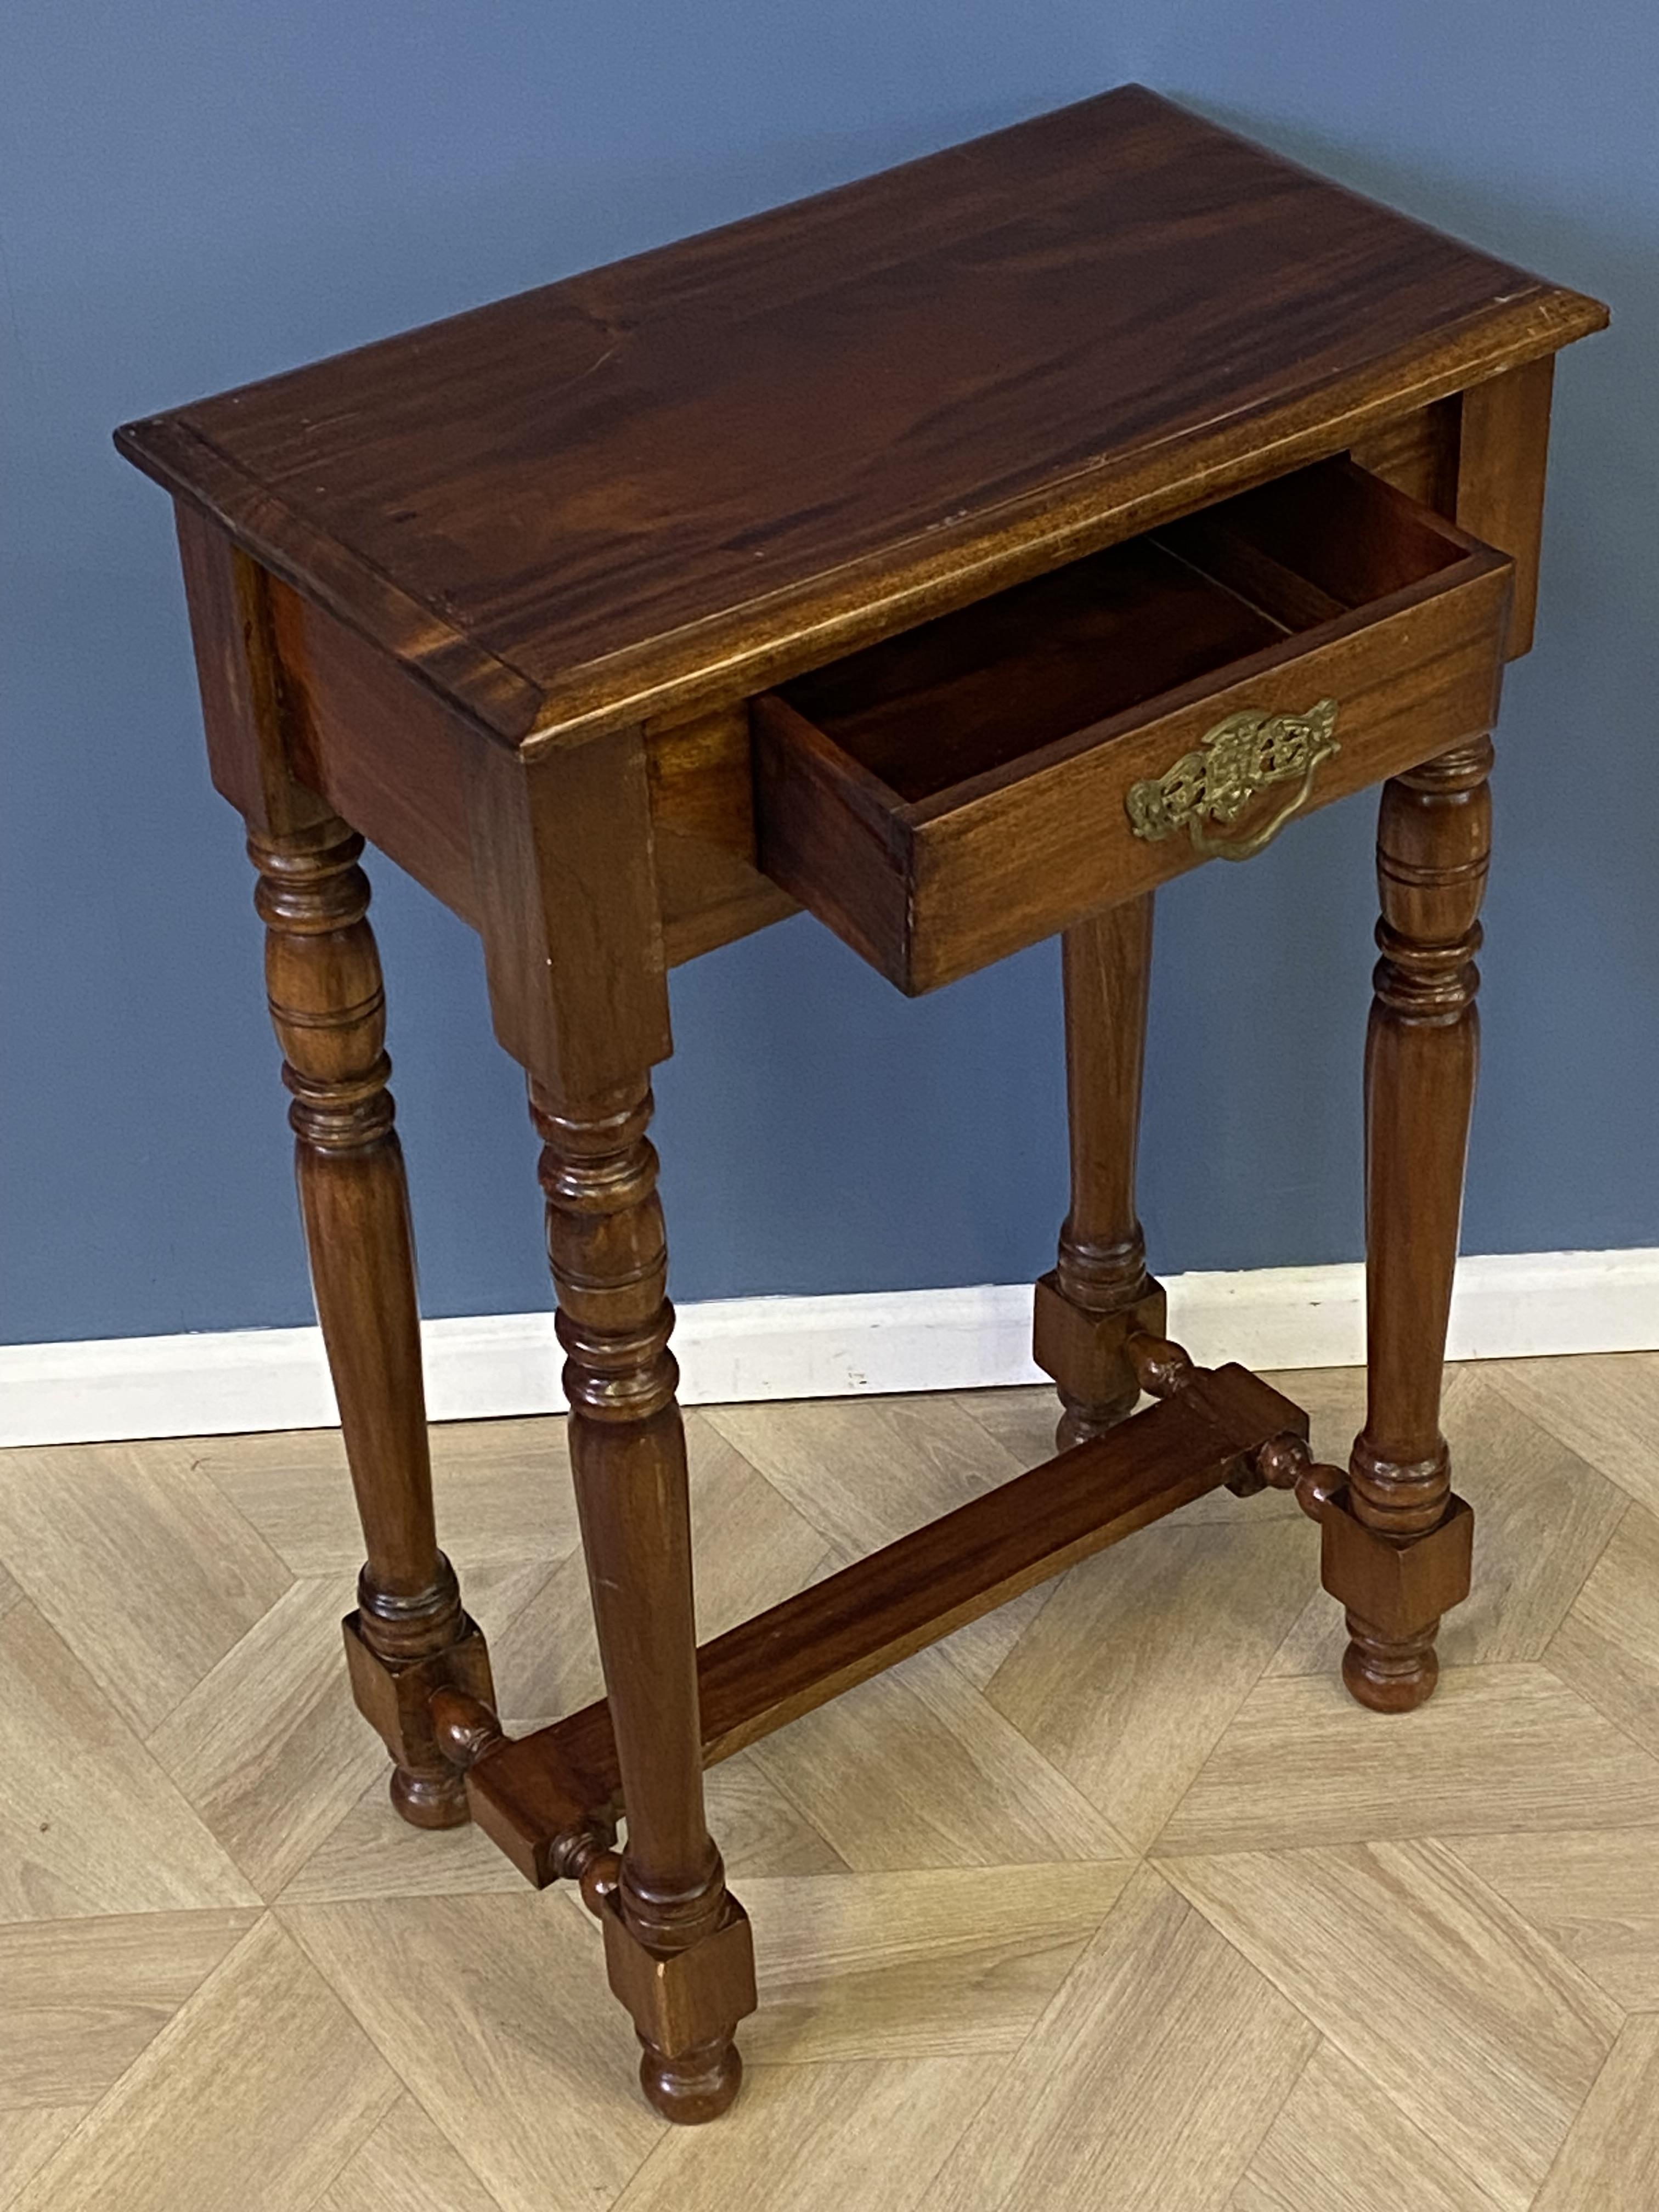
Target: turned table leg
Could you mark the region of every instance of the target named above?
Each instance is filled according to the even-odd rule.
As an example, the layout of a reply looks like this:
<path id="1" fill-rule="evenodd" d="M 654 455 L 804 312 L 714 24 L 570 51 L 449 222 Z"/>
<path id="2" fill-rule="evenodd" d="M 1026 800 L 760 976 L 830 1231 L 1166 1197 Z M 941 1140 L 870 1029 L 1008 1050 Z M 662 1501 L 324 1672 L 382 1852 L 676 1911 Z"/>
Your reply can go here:
<path id="1" fill-rule="evenodd" d="M 1324 1586 L 1345 1604 L 1351 1639 L 1342 1668 L 1354 1698 L 1378 1711 L 1408 1711 L 1431 1696 L 1438 1674 L 1434 1643 L 1441 1615 L 1468 1595 L 1473 1516 L 1451 1491 L 1449 1450 L 1439 1427 L 1442 1373 L 1457 1247 L 1466 1151 L 1478 1060 L 1478 920 L 1489 860 L 1491 740 L 1483 737 L 1388 782 L 1381 801 L 1377 863 L 1382 916 L 1366 1056 L 1367 1415 L 1352 1451 L 1347 1488 L 1337 1492 L 1324 1516 Z"/>
<path id="2" fill-rule="evenodd" d="M 1104 1433 L 1134 1408 L 1139 1389 L 1122 1347 L 1133 1328 L 1160 1339 L 1166 1330 L 1163 1293 L 1146 1272 L 1145 1241 L 1136 1212 L 1135 1179 L 1152 935 L 1153 899 L 1150 892 L 1073 925 L 1062 937 L 1070 1158 L 1070 1208 L 1060 1233 L 1056 1267 L 1036 1285 L 1033 1357 L 1056 1380 L 1063 1408 L 1056 1438 L 1060 1449 Z"/>
<path id="3" fill-rule="evenodd" d="M 666 1253 L 654 1151 L 647 1138 L 653 1097 L 644 1079 L 569 1110 L 532 1085 L 532 1117 L 544 1143 L 541 1170 L 570 1415 L 570 1455 L 627 1819 L 627 1844 L 618 1869 L 589 1866 L 583 1891 L 603 1923 L 611 1985 L 633 2016 L 644 2051 L 640 2074 L 647 2098 L 669 2119 L 690 2124 L 715 2118 L 732 2101 L 742 2075 L 733 2029 L 757 2002 L 749 1921 L 731 1895 L 705 1820 L 684 1435 L 675 1394 L 678 1374 L 668 1346 L 673 1315 L 665 1296 Z"/>
<path id="4" fill-rule="evenodd" d="M 433 1689 L 449 1684 L 491 1702 L 489 1668 L 482 1635 L 463 1610 L 455 1575 L 436 1543 L 422 1374 L 414 1260 L 404 1174 L 387 1083 L 383 991 L 377 949 L 366 917 L 370 890 L 358 862 L 363 842 L 338 820 L 328 819 L 284 835 L 252 835 L 248 849 L 260 873 L 255 903 L 267 930 L 266 975 L 271 1018 L 284 1054 L 299 1190 L 314 1287 L 367 1551 L 356 1610 L 344 1625 L 356 1701 L 384 1737 L 393 1759 L 392 1799 L 406 1820 L 428 1828 L 458 1825 L 468 1818 L 463 1778 L 435 1747 L 427 1709 Z"/>

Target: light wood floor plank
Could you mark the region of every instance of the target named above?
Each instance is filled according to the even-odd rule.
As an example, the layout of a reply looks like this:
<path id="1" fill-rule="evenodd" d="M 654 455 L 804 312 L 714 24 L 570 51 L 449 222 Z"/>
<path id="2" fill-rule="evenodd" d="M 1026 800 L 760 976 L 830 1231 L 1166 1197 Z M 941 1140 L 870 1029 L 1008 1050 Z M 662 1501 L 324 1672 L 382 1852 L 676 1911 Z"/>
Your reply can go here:
<path id="1" fill-rule="evenodd" d="M 988 1701 L 1109 1817 L 1130 1843 L 1144 1850 L 1157 1835 L 1318 1586 L 1318 1534 L 1299 1514 L 1249 1527 L 1218 1525 L 1154 1528 L 1072 1570 L 985 1691 Z"/>
<path id="2" fill-rule="evenodd" d="M 318 1845 L 387 1761 L 380 1741 L 356 1712 L 347 1686 L 338 1622 L 350 1602 L 350 1585 L 331 1577 L 300 1580 L 151 1738 L 149 1747 L 263 1896 L 272 1895 Z"/>
<path id="3" fill-rule="evenodd" d="M 471 1826 L 436 1832 L 417 1830 L 401 1820 L 390 1806 L 384 1774 L 379 1773 L 281 1893 L 285 1903 L 340 1902 L 386 1897 L 524 1892 L 524 1878 L 483 1832 Z M 747 1753 L 709 1771 L 704 1779 L 708 1821 L 734 1886 L 759 1876 L 845 1872 L 844 1864 L 830 1845 L 753 1764 Z M 527 1723 L 514 1728 L 514 1734 L 530 1732 Z"/>
<path id="4" fill-rule="evenodd" d="M 526 1880 L 483 1832 L 470 1825 L 438 1832 L 416 1829 L 399 1818 L 389 1802 L 387 1763 L 381 1758 L 356 1802 L 321 1840 L 279 1893 L 284 1905 L 379 1899 L 522 1892 Z"/>
<path id="5" fill-rule="evenodd" d="M 1483 1371 L 1525 1413 L 1553 1431 L 1573 1451 L 1620 1486 L 1652 1513 L 1659 1510 L 1659 1353 L 1643 1352 L 1485 1364 Z"/>
<path id="6" fill-rule="evenodd" d="M 161 1913 L 67 1922 L 22 1923 L 0 1929 L 0 2107 L 82 2106 L 95 2101 L 130 2065 L 257 1919 L 257 1908 L 193 1913 Z"/>
<path id="7" fill-rule="evenodd" d="M 173 1784 L 31 1603 L 23 1602 L 0 1621 L 0 1922 L 254 1905 L 258 1896 Z"/>
<path id="8" fill-rule="evenodd" d="M 845 1556 L 862 1556 L 1017 1475 L 1024 1467 L 949 1396 L 921 1396 L 763 1404 L 706 1409 L 703 1416 Z"/>
<path id="9" fill-rule="evenodd" d="M 996 2062 L 981 2058 L 753 2069 L 732 2111 L 714 2128 L 669 2130 L 617 2203 L 616 2212 L 913 2212 L 951 2146 L 983 2103 L 998 2071 Z"/>
<path id="10" fill-rule="evenodd" d="M 769 1777 L 750 1751 L 706 1771 L 705 1790 L 709 1828 L 719 1844 L 729 1874 L 745 1883 L 757 1878 L 847 1873 L 847 1863 Z"/>
<path id="11" fill-rule="evenodd" d="M 930 1867 L 1038 1863 L 1060 1858 L 1102 1860 L 1134 1856 L 1111 1823 L 971 1686 L 943 1651 L 927 1649 L 752 1747 L 750 1758 L 850 1867 L 862 1872 Z"/>
<path id="12" fill-rule="evenodd" d="M 1445 1429 L 1451 1441 L 1455 1486 L 1475 1507 L 1478 1560 L 1471 1597 L 1446 1618 L 1437 1644 L 1443 1668 L 1539 1660 L 1628 1507 L 1628 1495 L 1573 1453 L 1547 1428 L 1522 1411 L 1474 1365 L 1456 1369 L 1446 1397 Z M 1341 1608 L 1317 1589 L 1268 1670 L 1274 1674 L 1336 1674 L 1347 1639 Z"/>
<path id="13" fill-rule="evenodd" d="M 85 2117 L 84 2106 L 31 2107 L 0 2112 L 0 2208 L 10 2207 L 27 2181 L 42 2167 Z"/>
<path id="14" fill-rule="evenodd" d="M 147 1735 L 280 1597 L 291 1578 L 283 1562 L 176 1443 L 164 1442 L 8 1452 L 0 1492 L 0 1559 L 125 1719 L 141 1735 Z"/>
<path id="15" fill-rule="evenodd" d="M 1457 1857 L 1621 2005 L 1635 2009 L 1659 2009 L 1659 1826 L 1546 1834 L 1504 1834 L 1454 1838 L 1448 1846 Z"/>
<path id="16" fill-rule="evenodd" d="M 1600 1712 L 1654 1753 L 1659 1754 L 1659 1516 L 1633 1505 L 1591 1572 L 1545 1655 L 1550 1667 Z"/>
<path id="17" fill-rule="evenodd" d="M 1333 2045 L 1322 2044 L 1263 2140 L 1230 2204 L 1229 2212 L 1497 2212 L 1493 2200 Z"/>
<path id="18" fill-rule="evenodd" d="M 47 1534 L 55 1607 L 83 1493 L 148 1556 L 178 1544 L 198 1626 L 147 1672 L 148 1617 L 100 1635 L 111 1696 L 0 1569 L 0 2212 L 1514 2212 L 1541 2181 L 1545 2212 L 1659 2212 L 1652 2051 L 1639 2019 L 1613 2043 L 1622 2007 L 1659 2013 L 1659 1517 L 1625 1498 L 1659 1494 L 1658 1358 L 1456 1370 L 1447 1423 L 1479 1519 L 1475 1601 L 1445 1624 L 1442 1692 L 1423 1712 L 1391 1722 L 1352 1707 L 1336 1681 L 1337 1614 L 1314 1590 L 1313 1535 L 1285 1496 L 1207 1499 L 709 1774 L 710 1823 L 757 1925 L 763 2010 L 741 2031 L 750 2078 L 733 2114 L 704 2131 L 663 2128 L 638 2095 L 631 2028 L 607 1991 L 597 1930 L 564 1887 L 538 1898 L 476 1832 L 423 1834 L 392 1814 L 381 1753 L 345 1700 L 337 1631 L 362 1547 L 336 1434 L 245 1438 L 52 1455 L 87 1474 Z M 1041 1389 L 700 1413 L 690 1419 L 701 1613 L 709 1633 L 1048 1455 L 1054 1398 Z M 598 1680 L 559 1420 L 434 1431 L 443 1534 L 488 1633 L 515 1734 L 587 1695 Z M 1358 1370 L 1278 1378 L 1312 1413 L 1316 1453 L 1340 1462 L 1364 1406 Z M 155 1718 L 154 1737 L 291 1920 L 294 1945 L 275 1956 L 256 1892 L 123 1714 Z M 1309 1549 L 1306 1610 L 1257 1674 L 1298 1542 Z M 1115 1810 L 1140 1843 L 1183 1790 L 1154 1846 L 1190 1897 L 1131 1867 Z M 261 1607 L 251 1556 L 283 1593 Z"/>
<path id="19" fill-rule="evenodd" d="M 1297 1851 L 1248 1853 L 1176 1861 L 1164 1869 L 1204 1914 L 1505 2212 L 1525 2212 L 1612 2045 L 1620 2015 L 1608 1998 L 1439 1844 L 1384 1843 Z"/>
<path id="20" fill-rule="evenodd" d="M 1002 2069 L 983 2106 L 921 2202 L 928 2212 L 1103 2212 L 1105 2207 L 1155 2212 L 1219 2212 L 1317 2042 L 1308 2021 L 1149 1868 L 1139 1870 L 1020 2051 Z"/>
<path id="21" fill-rule="evenodd" d="M 1490 1667 L 1447 1671 L 1432 1701 L 1409 1717 L 1379 1717 L 1358 1706 L 1337 1683 L 1322 1678 L 1265 1680 L 1252 1692 L 1157 1841 L 1159 1855 L 1291 1848 L 1299 1844 L 1387 1838 L 1645 1826 L 1659 1821 L 1659 1765 L 1543 1666 Z"/>
<path id="22" fill-rule="evenodd" d="M 431 1430 L 434 1494 L 441 1542 L 462 1576 L 464 1593 L 471 1604 L 467 1577 L 475 1564 L 544 1561 L 549 1569 L 577 1548 L 579 1536 L 562 1418 L 438 1425 Z M 296 1575 L 355 1575 L 362 1558 L 362 1541 L 337 1429 L 195 1440 L 190 1448 L 195 1462 L 258 1529 Z"/>
<path id="23" fill-rule="evenodd" d="M 638 2047 L 629 2023 L 607 1990 L 599 1929 L 563 1889 L 540 1897 L 532 1893 L 278 1907 L 279 1912 L 431 2118 L 506 2212 L 592 2212 L 619 2192 L 667 2126 L 647 2107 L 637 2086 Z"/>
<path id="24" fill-rule="evenodd" d="M 794 1593 L 833 1562 L 825 1537 L 775 1491 L 722 1436 L 693 1413 L 687 1420 L 697 1619 L 700 1639 L 707 1640 Z M 512 1711 L 559 1716 L 572 1712 L 605 1693 L 584 1564 L 579 1551 L 565 1561 L 502 1632 L 491 1633 L 492 1662 L 499 1693 Z"/>
<path id="25" fill-rule="evenodd" d="M 191 1997 L 17 2199 L 21 2212 L 287 2212 L 309 2208 L 396 2100 L 399 2084 L 345 2010 L 278 1926 L 263 1920 Z"/>
<path id="26" fill-rule="evenodd" d="M 1535 2212 L 1641 2212 L 1659 2203 L 1659 2017 L 1646 2014 L 1629 2020 L 1583 2106 L 1534 2207 Z"/>
<path id="27" fill-rule="evenodd" d="M 1133 1868 L 1127 1863 L 750 1881 L 741 1892 L 755 1928 L 761 2008 L 744 2033 L 744 2057 L 758 2064 L 897 2057 L 950 2057 L 1018 2049 L 1128 1881 Z"/>
<path id="28" fill-rule="evenodd" d="M 499 2212 L 497 2203 L 416 2103 L 405 2095 L 396 2104 L 319 2201 L 315 2212 Z"/>

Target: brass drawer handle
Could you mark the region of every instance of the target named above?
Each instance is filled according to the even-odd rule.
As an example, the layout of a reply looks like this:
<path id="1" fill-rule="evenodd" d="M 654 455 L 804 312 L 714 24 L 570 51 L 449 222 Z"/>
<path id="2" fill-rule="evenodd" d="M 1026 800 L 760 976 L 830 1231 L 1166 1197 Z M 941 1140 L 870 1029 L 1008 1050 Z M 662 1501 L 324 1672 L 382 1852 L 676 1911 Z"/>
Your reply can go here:
<path id="1" fill-rule="evenodd" d="M 1159 778 L 1139 782 L 1129 788 L 1125 803 L 1134 836 L 1156 842 L 1186 827 L 1195 849 L 1206 855 L 1242 861 L 1261 851 L 1311 797 L 1319 765 L 1341 750 L 1334 734 L 1339 706 L 1326 697 L 1302 714 L 1245 710 L 1227 716 Z M 1259 790 L 1296 779 L 1297 789 L 1256 829 L 1237 839 L 1214 837 L 1206 831 L 1205 820 L 1228 826 L 1237 820 Z"/>

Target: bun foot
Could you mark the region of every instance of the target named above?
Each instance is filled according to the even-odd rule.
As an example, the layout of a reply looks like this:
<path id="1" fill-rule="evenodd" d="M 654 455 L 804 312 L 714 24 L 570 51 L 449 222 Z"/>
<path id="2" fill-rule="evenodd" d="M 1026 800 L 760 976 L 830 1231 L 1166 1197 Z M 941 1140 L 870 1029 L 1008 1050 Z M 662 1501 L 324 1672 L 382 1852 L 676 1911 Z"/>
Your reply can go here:
<path id="1" fill-rule="evenodd" d="M 679 2125 L 696 2125 L 715 2119 L 730 2108 L 742 2081 L 743 2063 L 735 2042 L 728 2036 L 672 2057 L 645 2043 L 639 2072 L 647 2101 L 666 2119 Z"/>
<path id="2" fill-rule="evenodd" d="M 1346 1620 L 1352 1639 L 1341 1662 L 1344 1681 L 1352 1696 L 1362 1705 L 1377 1712 L 1395 1713 L 1415 1710 L 1432 1695 L 1437 1681 L 1438 1664 L 1434 1642 L 1439 1624 L 1437 1619 L 1423 1630 L 1401 1639 L 1385 1638 L 1349 1614 Z"/>
<path id="3" fill-rule="evenodd" d="M 392 1768 L 388 1791 L 393 1806 L 404 1820 L 418 1828 L 434 1830 L 453 1828 L 465 1824 L 471 1819 L 464 1778 L 458 1770 L 438 1774 L 418 1773 L 399 1767 Z"/>

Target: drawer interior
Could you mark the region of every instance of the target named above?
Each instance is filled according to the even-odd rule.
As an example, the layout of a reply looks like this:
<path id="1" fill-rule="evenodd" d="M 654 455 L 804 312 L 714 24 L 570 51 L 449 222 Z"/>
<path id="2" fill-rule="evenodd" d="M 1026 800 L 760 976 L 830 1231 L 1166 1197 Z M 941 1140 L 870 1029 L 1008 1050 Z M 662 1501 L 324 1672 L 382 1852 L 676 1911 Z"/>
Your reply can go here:
<path id="1" fill-rule="evenodd" d="M 1346 459 L 1321 463 L 849 656 L 781 687 L 781 698 L 905 805 L 918 807 L 981 781 L 1026 772 L 1100 736 L 1097 725 L 1425 580 L 1468 557 L 1469 539 Z"/>

